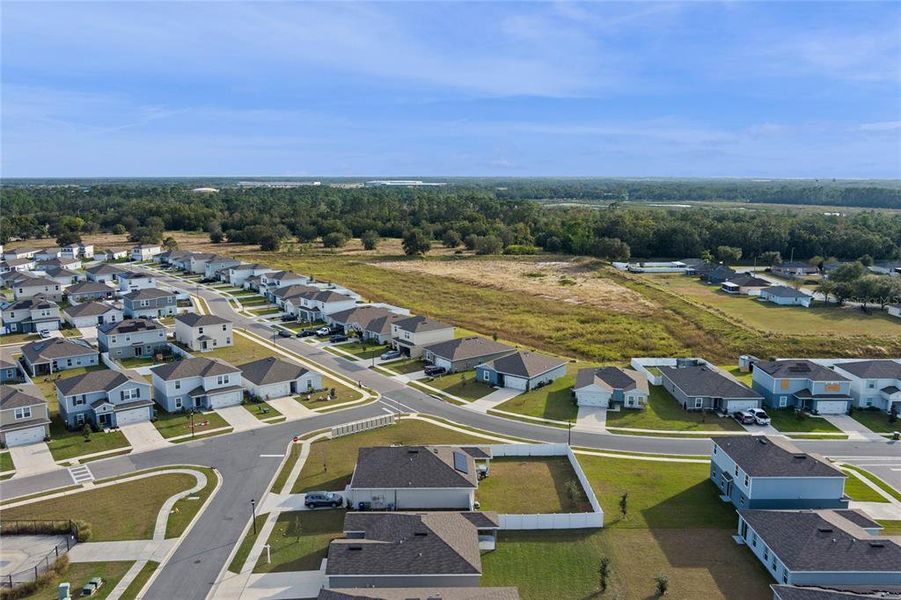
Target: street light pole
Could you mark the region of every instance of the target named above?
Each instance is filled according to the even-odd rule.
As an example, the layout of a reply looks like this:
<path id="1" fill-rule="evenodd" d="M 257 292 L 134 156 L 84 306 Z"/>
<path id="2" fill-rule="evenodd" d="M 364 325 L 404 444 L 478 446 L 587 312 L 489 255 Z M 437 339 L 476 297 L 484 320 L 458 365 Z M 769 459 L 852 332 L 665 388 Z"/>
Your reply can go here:
<path id="1" fill-rule="evenodd" d="M 252 512 L 253 532 L 256 537 L 257 534 L 257 528 L 255 518 L 255 500 L 251 499 L 250 503 L 251 503 Z"/>
<path id="2" fill-rule="evenodd" d="M 572 419 L 568 419 L 568 446 L 571 446 L 571 436 L 572 428 L 573 422 L 572 424 Z"/>
<path id="3" fill-rule="evenodd" d="M 192 410 L 190 413 L 190 422 L 192 438 L 193 440 L 195 436 L 195 425 L 194 418 L 195 412 L 192 408 Z"/>

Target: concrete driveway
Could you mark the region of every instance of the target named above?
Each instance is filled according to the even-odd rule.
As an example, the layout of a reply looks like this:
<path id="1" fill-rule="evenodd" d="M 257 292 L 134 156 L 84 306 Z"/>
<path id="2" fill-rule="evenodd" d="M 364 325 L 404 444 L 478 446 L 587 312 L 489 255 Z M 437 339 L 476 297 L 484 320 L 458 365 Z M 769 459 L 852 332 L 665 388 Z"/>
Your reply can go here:
<path id="1" fill-rule="evenodd" d="M 242 406 L 239 405 L 216 409 L 216 411 L 227 423 L 233 427 L 234 431 L 245 431 L 265 426 L 266 424 L 262 422 L 254 416 L 246 409 Z"/>
<path id="2" fill-rule="evenodd" d="M 54 460 L 46 443 L 41 443 L 22 446 L 14 446 L 9 449 L 16 471 L 15 477 L 20 478 L 56 470 L 61 468 Z"/>
<path id="3" fill-rule="evenodd" d="M 591 432 L 606 433 L 607 408 L 591 406 L 579 406 L 578 413 L 574 429 Z"/>
<path id="4" fill-rule="evenodd" d="M 156 428 L 150 421 L 125 425 L 120 427 L 121 432 L 125 435 L 134 452 L 138 452 L 167 447 L 169 444 L 162 436 Z"/>
<path id="5" fill-rule="evenodd" d="M 318 414 L 302 405 L 291 396 L 267 400 L 268 404 L 277 410 L 289 420 L 293 420 L 312 417 Z"/>
<path id="6" fill-rule="evenodd" d="M 883 438 L 850 416 L 846 415 L 823 415 L 823 418 L 849 436 L 849 441 L 883 440 Z"/>
<path id="7" fill-rule="evenodd" d="M 477 412 L 486 413 L 490 409 L 495 407 L 505 402 L 522 393 L 521 391 L 508 388 L 500 388 L 491 393 L 486 396 L 464 406 Z"/>
<path id="8" fill-rule="evenodd" d="M 97 330 L 97 326 L 90 326 L 88 327 L 82 327 L 78 329 L 82 337 L 87 340 L 96 340 L 98 336 Z"/>

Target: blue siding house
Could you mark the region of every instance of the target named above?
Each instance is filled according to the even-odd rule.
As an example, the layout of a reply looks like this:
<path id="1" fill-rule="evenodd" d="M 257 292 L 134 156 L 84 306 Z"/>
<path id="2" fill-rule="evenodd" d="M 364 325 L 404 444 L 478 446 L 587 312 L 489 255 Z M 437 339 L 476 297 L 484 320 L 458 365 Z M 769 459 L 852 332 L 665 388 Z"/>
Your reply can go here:
<path id="1" fill-rule="evenodd" d="M 753 363 L 752 378 L 752 388 L 764 396 L 766 405 L 772 408 L 793 408 L 817 414 L 843 414 L 847 413 L 851 397 L 850 380 L 831 369 L 808 360 L 787 359 L 772 361 L 761 361 Z"/>
<path id="2" fill-rule="evenodd" d="M 727 499 L 740 509 L 758 509 L 847 508 L 850 500 L 844 495 L 845 473 L 821 458 L 802 452 L 785 438 L 758 436 L 730 436 L 713 438 L 713 447 L 711 457 L 711 479 Z"/>
<path id="3" fill-rule="evenodd" d="M 538 353 L 525 351 L 519 351 L 479 365 L 475 368 L 477 380 L 493 386 L 504 387 L 519 390 L 525 392 L 547 384 L 565 375 L 566 371 L 566 362 L 560 359 Z"/>

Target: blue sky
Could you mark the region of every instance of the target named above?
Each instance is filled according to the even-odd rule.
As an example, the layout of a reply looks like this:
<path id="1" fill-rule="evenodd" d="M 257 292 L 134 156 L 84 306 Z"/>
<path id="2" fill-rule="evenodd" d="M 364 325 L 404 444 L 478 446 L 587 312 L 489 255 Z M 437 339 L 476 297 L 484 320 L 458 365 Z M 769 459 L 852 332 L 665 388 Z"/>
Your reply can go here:
<path id="1" fill-rule="evenodd" d="M 4 2 L 2 6 L 2 107 L 0 168 L 3 176 L 78 176 L 309 175 L 692 176 L 901 178 L 901 3 L 853 2 L 412 3 L 138 2 Z"/>

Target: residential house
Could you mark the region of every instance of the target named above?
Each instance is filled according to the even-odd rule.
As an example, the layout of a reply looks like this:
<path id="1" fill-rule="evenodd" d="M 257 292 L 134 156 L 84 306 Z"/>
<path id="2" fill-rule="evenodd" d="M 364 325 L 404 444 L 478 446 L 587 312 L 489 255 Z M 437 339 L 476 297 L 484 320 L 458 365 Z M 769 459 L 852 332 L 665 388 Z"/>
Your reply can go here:
<path id="1" fill-rule="evenodd" d="M 89 281 L 101 283 L 110 283 L 115 282 L 119 274 L 124 273 L 123 270 L 114 266 L 106 264 L 99 264 L 85 269 L 87 279 Z"/>
<path id="2" fill-rule="evenodd" d="M 149 244 L 141 244 L 143 245 L 138 245 L 132 248 L 130 256 L 131 260 L 138 262 L 151 260 L 154 256 L 158 255 L 163 251 L 159 245 Z"/>
<path id="3" fill-rule="evenodd" d="M 566 361 L 560 359 L 535 352 L 523 351 L 518 351 L 476 366 L 476 376 L 477 380 L 491 385 L 523 391 L 528 391 L 550 383 L 566 374 Z"/>
<path id="4" fill-rule="evenodd" d="M 868 360 L 844 362 L 840 362 L 834 365 L 834 372 L 846 377 L 850 382 L 850 394 L 854 401 L 854 405 L 859 408 L 869 408 L 874 407 L 890 413 L 893 406 L 901 413 L 901 364 L 896 360 L 889 360 Z"/>
<path id="5" fill-rule="evenodd" d="M 356 305 L 356 300 L 350 296 L 326 289 L 313 288 L 309 291 L 303 292 L 284 299 L 286 313 L 297 315 L 301 321 L 315 322 L 326 319 L 331 314 L 349 309 Z"/>
<path id="6" fill-rule="evenodd" d="M 21 370 L 18 362 L 4 358 L 0 355 L 0 384 L 7 384 L 20 383 L 25 381 L 25 376 Z"/>
<path id="7" fill-rule="evenodd" d="M 573 392 L 578 406 L 591 406 L 607 408 L 617 405 L 626 408 L 644 408 L 649 398 L 649 387 L 647 377 L 638 371 L 609 366 L 598 368 L 583 368 L 577 372 Z"/>
<path id="8" fill-rule="evenodd" d="M 406 315 L 392 313 L 374 319 L 363 325 L 360 334 L 364 339 L 381 344 L 387 344 L 391 342 L 393 329 L 393 325 L 399 321 L 407 318 Z"/>
<path id="9" fill-rule="evenodd" d="M 94 248 L 93 244 L 75 243 L 77 244 L 72 244 L 61 246 L 59 250 L 59 257 L 72 258 L 82 260 L 88 260 L 94 257 Z"/>
<path id="10" fill-rule="evenodd" d="M 355 468 L 346 492 L 347 499 L 357 508 L 361 502 L 374 510 L 453 509 L 471 510 L 474 504 L 478 478 L 474 457 L 464 448 L 445 446 L 360 447 Z"/>
<path id="11" fill-rule="evenodd" d="M 305 285 L 311 280 L 307 277 L 290 271 L 274 271 L 260 274 L 260 290 L 265 296 L 271 300 L 274 298 L 273 293 L 280 288 L 291 285 Z"/>
<path id="12" fill-rule="evenodd" d="M 751 295 L 758 295 L 762 289 L 771 286 L 770 282 L 747 273 L 740 273 L 721 284 L 722 291 L 732 294 Z"/>
<path id="13" fill-rule="evenodd" d="M 25 366 L 32 376 L 48 374 L 68 369 L 96 366 L 99 364 L 99 352 L 83 339 L 75 338 L 51 338 L 30 342 L 22 347 L 22 360 Z"/>
<path id="14" fill-rule="evenodd" d="M 94 257 L 96 261 L 104 261 L 108 262 L 118 260 L 127 259 L 129 254 L 128 250 L 121 248 L 107 248 L 96 253 Z"/>
<path id="15" fill-rule="evenodd" d="M 111 369 L 103 369 L 89 372 L 85 374 L 57 380 L 55 384 L 60 416 L 68 429 L 77 429 L 88 423 L 99 429 L 107 429 L 150 420 L 153 416 L 153 402 L 151 398 L 151 386 L 138 375 Z"/>
<path id="16" fill-rule="evenodd" d="M 316 287 L 307 285 L 298 285 L 290 285 L 279 288 L 272 292 L 272 301 L 280 308 L 286 311 L 286 304 L 287 300 L 308 292 L 314 292 L 320 289 Z M 335 315 L 341 314 L 346 311 L 336 311 Z"/>
<path id="17" fill-rule="evenodd" d="M 195 313 L 185 313 L 175 317 L 175 340 L 192 350 L 202 352 L 233 345 L 232 323 L 228 320 L 215 315 L 199 315 Z"/>
<path id="18" fill-rule="evenodd" d="M 770 586 L 773 593 L 773 600 L 886 600 L 891 597 L 876 591 L 872 593 L 864 592 L 828 589 L 820 587 L 779 585 L 774 584 Z M 341 600 L 339 596 L 333 600 Z"/>
<path id="19" fill-rule="evenodd" d="M 44 271 L 49 269 L 58 268 L 74 271 L 81 269 L 81 260 L 76 259 L 61 257 L 35 263 L 34 269 Z"/>
<path id="20" fill-rule="evenodd" d="M 138 290 L 156 288 L 156 279 L 154 275 L 142 272 L 122 271 L 117 277 L 119 293 L 124 294 Z"/>
<path id="21" fill-rule="evenodd" d="M 274 357 L 267 357 L 259 360 L 240 365 L 241 374 L 243 387 L 254 397 L 264 400 L 289 396 L 311 392 L 322 388 L 322 381 L 321 374 L 307 369 L 296 364 Z"/>
<path id="22" fill-rule="evenodd" d="M 901 304 L 890 304 L 886 306 L 887 313 L 892 316 L 901 318 Z"/>
<path id="23" fill-rule="evenodd" d="M 240 261 L 229 257 L 218 255 L 213 255 L 206 263 L 204 267 L 204 279 L 218 279 L 218 274 L 224 269 L 239 265 Z"/>
<path id="24" fill-rule="evenodd" d="M 235 287 L 242 287 L 248 277 L 270 272 L 274 272 L 277 270 L 260 264 L 239 264 L 228 269 L 228 282 Z"/>
<path id="25" fill-rule="evenodd" d="M 424 361 L 445 369 L 449 372 L 456 372 L 474 369 L 476 366 L 516 352 L 516 348 L 479 336 L 460 337 L 424 346 L 423 351 Z"/>
<path id="26" fill-rule="evenodd" d="M 101 352 L 107 352 L 112 359 L 131 358 L 146 358 L 168 350 L 165 327 L 154 321 L 147 319 L 127 319 L 118 321 L 108 322 L 98 326 L 98 345 Z"/>
<path id="27" fill-rule="evenodd" d="M 7 271 L 0 274 L 0 280 L 3 286 L 13 290 L 17 283 L 24 280 L 36 278 L 38 276 L 29 271 Z"/>
<path id="28" fill-rule="evenodd" d="M 700 258 L 686 258 L 681 261 L 685 266 L 685 274 L 691 276 L 700 277 L 717 266 L 718 265 Z"/>
<path id="29" fill-rule="evenodd" d="M 348 512 L 345 517 L 344 537 L 330 541 L 325 572 L 328 588 L 412 588 L 419 587 L 478 588 L 482 574 L 481 554 L 479 544 L 480 536 L 493 536 L 500 527 L 496 513 L 446 512 L 407 513 L 403 512 Z"/>
<path id="30" fill-rule="evenodd" d="M 242 289 L 249 290 L 259 292 L 261 288 L 260 287 L 262 276 L 260 275 L 251 275 L 246 279 L 242 285 Z"/>
<path id="31" fill-rule="evenodd" d="M 61 252 L 60 248 L 54 247 L 38 249 L 31 257 L 34 261 L 49 261 L 61 257 Z"/>
<path id="32" fill-rule="evenodd" d="M 873 274 L 880 275 L 897 276 L 901 275 L 901 261 L 881 261 L 867 267 L 867 271 Z"/>
<path id="33" fill-rule="evenodd" d="M 13 289 L 14 297 L 17 300 L 32 298 L 38 295 L 57 301 L 61 301 L 63 295 L 62 286 L 58 283 L 44 277 L 36 277 L 30 279 L 20 280 Z"/>
<path id="34" fill-rule="evenodd" d="M 415 358 L 423 355 L 424 347 L 453 339 L 455 335 L 453 325 L 448 324 L 422 316 L 411 316 L 395 321 L 392 325 L 392 345 L 404 355 Z"/>
<path id="35" fill-rule="evenodd" d="M 714 436 L 711 458 L 711 480 L 722 492 L 724 499 L 728 498 L 738 509 L 796 509 L 847 508 L 850 502 L 844 493 L 845 473 L 821 457 L 803 452 L 788 439 L 780 436 Z"/>
<path id="36" fill-rule="evenodd" d="M 78 283 L 71 286 L 66 290 L 66 295 L 71 302 L 80 302 L 103 299 L 110 299 L 114 297 L 115 292 L 114 288 L 104 283 L 89 281 Z"/>
<path id="37" fill-rule="evenodd" d="M 700 277 L 702 281 L 709 284 L 716 285 L 720 285 L 724 282 L 729 280 L 732 278 L 737 276 L 737 272 L 725 265 L 717 265 L 711 269 L 705 271 Z"/>
<path id="38" fill-rule="evenodd" d="M 3 251 L 2 258 L 7 261 L 28 258 L 33 258 L 38 251 L 37 249 L 25 247 L 11 249 Z"/>
<path id="39" fill-rule="evenodd" d="M 518 589 L 514 587 L 458 587 L 454 588 L 446 587 L 430 587 L 426 588 L 351 588 L 335 589 L 321 588 L 316 600 L 520 600 Z M 787 600 L 818 600 L 813 598 L 796 599 L 792 598 Z M 847 597 L 837 600 L 855 600 Z M 830 598 L 821 600 L 834 600 Z"/>
<path id="40" fill-rule="evenodd" d="M 0 312 L 4 333 L 30 333 L 59 330 L 60 325 L 60 311 L 57 303 L 41 295 L 18 301 L 5 305 Z"/>
<path id="41" fill-rule="evenodd" d="M 634 273 L 684 273 L 688 270 L 689 265 L 681 261 L 671 261 L 659 262 L 641 261 L 643 262 L 628 263 L 626 269 Z"/>
<path id="42" fill-rule="evenodd" d="M 15 387 L 7 385 L 0 385 L 0 442 L 6 447 L 19 446 L 43 442 L 49 435 L 49 426 L 50 422 L 47 403 L 40 390 L 36 386 L 30 385 Z"/>
<path id="43" fill-rule="evenodd" d="M 893 538 L 871 534 L 879 525 L 860 512 L 849 510 L 753 510 L 739 510 L 738 536 L 760 561 L 777 582 L 788 585 L 811 586 L 901 586 L 901 547 Z"/>
<path id="44" fill-rule="evenodd" d="M 158 366 L 151 369 L 153 385 L 155 392 L 155 401 L 169 413 L 185 410 L 209 410 L 242 404 L 243 390 L 241 383 L 241 370 L 221 360 L 198 357 L 186 359 Z"/>
<path id="45" fill-rule="evenodd" d="M 753 364 L 752 377 L 752 388 L 764 396 L 766 405 L 772 408 L 793 408 L 817 414 L 846 414 L 851 398 L 851 383 L 846 377 L 824 366 L 805 359 L 786 359 L 773 361 L 760 361 Z"/>
<path id="46" fill-rule="evenodd" d="M 76 272 L 69 269 L 58 267 L 49 267 L 42 270 L 44 276 L 62 286 L 68 286 L 83 280 L 84 276 Z"/>
<path id="47" fill-rule="evenodd" d="M 809 307 L 813 299 L 810 295 L 802 291 L 786 286 L 772 286 L 761 289 L 759 293 L 760 300 L 770 302 L 783 306 L 798 306 Z"/>
<path id="48" fill-rule="evenodd" d="M 93 327 L 104 324 L 122 321 L 124 317 L 123 311 L 112 304 L 93 301 L 90 301 L 66 307 L 63 311 L 64 319 L 74 327 L 79 328 Z"/>
<path id="49" fill-rule="evenodd" d="M 188 271 L 193 274 L 204 275 L 206 267 L 209 262 L 217 256 L 211 253 L 192 253 L 188 260 Z"/>
<path id="50" fill-rule="evenodd" d="M 153 288 L 146 288 L 131 292 L 122 296 L 125 315 L 130 318 L 156 318 L 168 316 L 174 316 L 177 312 L 177 302 L 175 292 Z"/>
<path id="51" fill-rule="evenodd" d="M 760 407 L 764 396 L 734 379 L 704 364 L 689 364 L 677 366 L 664 366 L 658 367 L 662 375 L 662 385 L 685 410 L 710 410 L 728 413 Z"/>
<path id="52" fill-rule="evenodd" d="M 164 252 L 153 258 L 158 261 L 162 264 L 184 271 L 188 269 L 190 258 L 193 253 L 189 251 L 173 250 Z"/>
<path id="53" fill-rule="evenodd" d="M 0 262 L 0 272 L 6 272 L 15 271 L 22 272 L 31 270 L 35 268 L 36 264 L 33 259 L 23 258 L 21 259 L 11 259 Z"/>
<path id="54" fill-rule="evenodd" d="M 819 269 L 809 263 L 797 262 L 786 262 L 773 265 L 770 269 L 771 273 L 786 278 L 802 278 L 808 276 L 819 274 Z"/>

